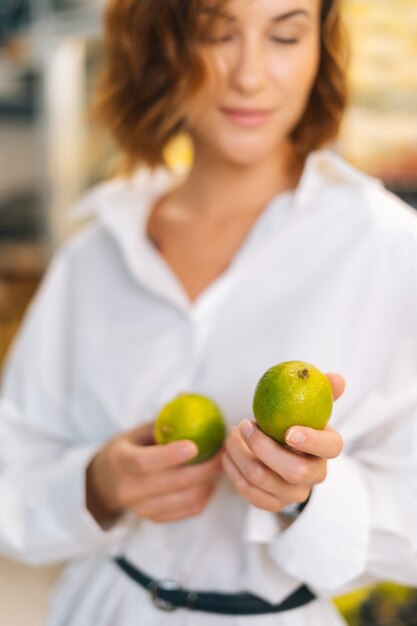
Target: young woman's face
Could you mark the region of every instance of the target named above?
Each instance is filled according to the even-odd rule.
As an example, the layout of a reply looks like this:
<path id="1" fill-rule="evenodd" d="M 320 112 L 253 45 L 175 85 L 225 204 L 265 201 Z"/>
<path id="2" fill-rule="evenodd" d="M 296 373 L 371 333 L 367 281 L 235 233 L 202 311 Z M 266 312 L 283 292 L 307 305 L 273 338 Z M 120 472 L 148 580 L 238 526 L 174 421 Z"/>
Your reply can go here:
<path id="1" fill-rule="evenodd" d="M 255 163 L 273 154 L 284 145 L 304 113 L 318 71 L 320 44 L 320 16 L 321 0 L 231 0 L 221 13 L 216 13 L 209 36 L 202 44 L 211 74 L 198 105 L 188 120 L 188 126 L 194 139 L 196 150 L 209 150 L 218 156 L 239 164 Z M 201 16 L 202 25 L 213 13 L 213 2 L 206 0 L 202 3 Z"/>

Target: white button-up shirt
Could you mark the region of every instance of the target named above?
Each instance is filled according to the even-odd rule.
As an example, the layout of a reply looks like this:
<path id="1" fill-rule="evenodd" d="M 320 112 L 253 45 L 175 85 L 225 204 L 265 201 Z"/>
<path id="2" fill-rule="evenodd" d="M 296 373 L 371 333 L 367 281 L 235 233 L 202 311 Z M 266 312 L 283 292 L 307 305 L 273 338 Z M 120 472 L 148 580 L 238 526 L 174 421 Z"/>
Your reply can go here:
<path id="1" fill-rule="evenodd" d="M 177 177 L 162 169 L 107 183 L 88 194 L 78 208 L 79 213 L 95 215 L 95 220 L 75 234 L 54 259 L 12 349 L 4 375 L 0 421 L 0 551 L 33 564 L 69 559 L 72 563 L 65 569 L 51 602 L 49 626 L 185 626 L 189 625 L 328 626 L 343 623 L 328 598 L 383 578 L 417 586 L 417 215 L 374 180 L 358 172 L 330 152 L 320 151 L 310 155 L 297 190 L 272 198 L 228 268 L 191 304 L 177 277 L 145 236 L 147 216 L 156 199 L 175 183 Z M 85 506 L 85 471 L 90 459 L 109 437 L 153 419 L 161 406 L 180 391 L 204 393 L 219 402 L 230 426 L 245 418 L 253 419 L 251 407 L 255 384 L 269 366 L 291 359 L 307 360 L 325 371 L 341 372 L 348 383 L 343 397 L 335 403 L 331 424 L 342 434 L 345 444 L 341 457 L 329 462 L 327 480 L 314 488 L 309 504 L 290 526 L 281 516 L 250 506 L 223 477 L 205 512 L 196 517 L 162 525 L 127 514 L 110 530 L 101 529 Z M 122 554 L 152 577 L 173 579 L 188 589 L 231 591 L 248 590 L 276 604 L 304 581 L 320 599 L 291 612 L 253 617 L 220 616 L 180 610 L 167 614 L 154 607 L 148 593 L 118 569 L 109 557 Z"/>

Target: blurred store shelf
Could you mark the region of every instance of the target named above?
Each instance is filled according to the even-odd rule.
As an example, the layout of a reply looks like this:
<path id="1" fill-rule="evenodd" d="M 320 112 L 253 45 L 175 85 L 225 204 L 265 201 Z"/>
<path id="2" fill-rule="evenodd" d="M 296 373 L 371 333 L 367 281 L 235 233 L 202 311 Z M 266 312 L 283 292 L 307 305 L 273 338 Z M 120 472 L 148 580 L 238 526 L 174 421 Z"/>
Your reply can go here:
<path id="1" fill-rule="evenodd" d="M 100 31 L 100 22 L 105 0 L 37 0 L 34 4 L 34 12 L 35 22 L 33 32 L 36 38 L 37 32 L 47 32 L 56 36 L 73 36 L 71 35 L 86 36 L 97 35 Z"/>
<path id="2" fill-rule="evenodd" d="M 9 37 L 5 38 L 3 29 L 3 45 L 0 49 L 0 247 L 6 242 L 38 242 L 42 239 L 51 255 L 71 231 L 67 217 L 69 209 L 89 183 L 86 119 L 88 82 L 87 69 L 89 45 L 99 36 L 104 0 L 6 0 L 0 7 L 0 22 L 11 24 Z M 16 18 L 5 20 L 6 10 L 16 13 L 21 3 L 31 7 L 21 24 Z"/>
<path id="3" fill-rule="evenodd" d="M 45 247 L 38 244 L 18 242 L 8 242 L 2 241 L 0 248 L 0 376 L 1 374 L 1 364 L 6 354 L 10 344 L 18 328 L 27 306 L 37 287 L 41 278 L 45 264 Z"/>
<path id="4" fill-rule="evenodd" d="M 344 0 L 345 18 L 348 27 L 351 52 L 351 62 L 349 76 L 351 100 L 339 140 L 342 152 L 351 162 L 370 174 L 382 178 L 386 186 L 412 205 L 417 206 L 417 22 L 417 0 L 374 0 Z"/>

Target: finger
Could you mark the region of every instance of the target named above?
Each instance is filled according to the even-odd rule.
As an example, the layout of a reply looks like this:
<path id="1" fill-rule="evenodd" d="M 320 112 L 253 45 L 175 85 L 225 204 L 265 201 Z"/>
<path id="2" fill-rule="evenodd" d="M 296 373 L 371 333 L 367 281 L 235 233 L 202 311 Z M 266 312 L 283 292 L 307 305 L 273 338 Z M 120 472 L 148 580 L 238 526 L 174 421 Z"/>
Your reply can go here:
<path id="1" fill-rule="evenodd" d="M 346 384 L 345 380 L 340 374 L 336 373 L 325 373 L 330 382 L 332 387 L 333 395 L 333 399 L 336 400 L 341 396 L 344 391 Z"/>
<path id="2" fill-rule="evenodd" d="M 302 452 L 325 459 L 332 459 L 338 457 L 343 448 L 343 440 L 340 434 L 328 425 L 324 430 L 318 430 L 302 426 L 296 426 L 290 428 L 287 432 L 285 438 L 288 445 L 300 452 Z"/>
<path id="3" fill-rule="evenodd" d="M 247 482 L 270 494 L 278 496 L 282 498 L 283 493 L 288 490 L 289 485 L 280 476 L 274 472 L 255 456 L 250 450 L 244 440 L 238 428 L 233 428 L 226 442 L 226 449 L 229 456 Z"/>
<path id="4" fill-rule="evenodd" d="M 243 420 L 239 427 L 243 437 L 246 443 L 255 456 L 259 459 L 269 468 L 289 483 L 295 485 L 310 485 L 322 479 L 323 469 L 323 465 L 322 460 L 312 456 L 308 457 L 297 453 L 276 442 L 270 437 L 264 434 L 255 423 Z"/>
<path id="5" fill-rule="evenodd" d="M 264 491 L 262 491 L 255 486 L 250 484 L 242 474 L 229 455 L 226 453 L 223 457 L 223 467 L 227 476 L 234 487 L 243 497 L 256 507 L 273 512 L 279 512 L 287 505 L 278 498 L 278 497 Z"/>
<path id="6" fill-rule="evenodd" d="M 139 445 L 132 443 L 128 438 L 123 438 L 119 443 L 118 456 L 118 460 L 122 469 L 129 473 L 138 475 L 156 472 L 182 464 L 194 458 L 198 453 L 198 448 L 194 442 L 187 440 L 182 440 L 173 442 L 163 445 Z"/>
<path id="7" fill-rule="evenodd" d="M 210 482 L 172 493 L 150 496 L 142 500 L 131 508 L 137 516 L 154 519 L 157 516 L 165 515 L 177 511 L 187 509 L 197 509 L 205 503 L 213 490 L 213 485 L 211 481 Z"/>
<path id="8" fill-rule="evenodd" d="M 154 430 L 155 426 L 154 422 L 147 422 L 149 423 L 142 424 L 131 430 L 126 432 L 124 435 L 127 438 L 133 443 L 141 445 L 153 445 L 156 443 L 154 435 Z"/>
<path id="9" fill-rule="evenodd" d="M 186 465 L 165 471 L 155 475 L 162 493 L 170 491 L 179 491 L 210 480 L 214 480 L 218 477 L 222 470 L 222 464 L 221 460 L 224 452 L 221 451 L 207 461 L 194 465 Z"/>
<path id="10" fill-rule="evenodd" d="M 160 523 L 167 523 L 177 521 L 188 518 L 197 516 L 202 512 L 209 501 L 210 497 L 209 496 L 205 502 L 198 505 L 194 505 L 188 506 L 182 509 L 176 509 L 172 511 L 155 515 L 150 518 L 153 522 Z"/>
<path id="11" fill-rule="evenodd" d="M 138 477 L 134 475 L 129 476 L 129 484 L 125 486 L 125 497 L 127 502 L 131 503 L 136 501 L 140 498 L 168 493 L 185 489 L 208 481 L 208 480 L 215 481 L 222 471 L 222 467 L 221 458 L 223 453 L 219 453 L 209 460 L 197 465 L 185 465 Z"/>

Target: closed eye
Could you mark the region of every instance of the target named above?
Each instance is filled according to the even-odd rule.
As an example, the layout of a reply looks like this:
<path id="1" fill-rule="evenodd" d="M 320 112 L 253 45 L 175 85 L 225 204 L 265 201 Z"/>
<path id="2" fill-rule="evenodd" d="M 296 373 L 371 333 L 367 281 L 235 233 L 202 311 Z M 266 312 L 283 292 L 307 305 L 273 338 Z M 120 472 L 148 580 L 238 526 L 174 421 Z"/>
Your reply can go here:
<path id="1" fill-rule="evenodd" d="M 233 35 L 225 35 L 223 36 L 216 37 L 212 36 L 208 36 L 207 38 L 207 42 L 212 43 L 226 43 L 232 40 L 233 39 Z"/>
<path id="2" fill-rule="evenodd" d="M 275 42 L 283 44 L 292 45 L 298 43 L 298 39 L 296 38 L 289 38 L 275 37 L 271 37 L 271 40 Z"/>

